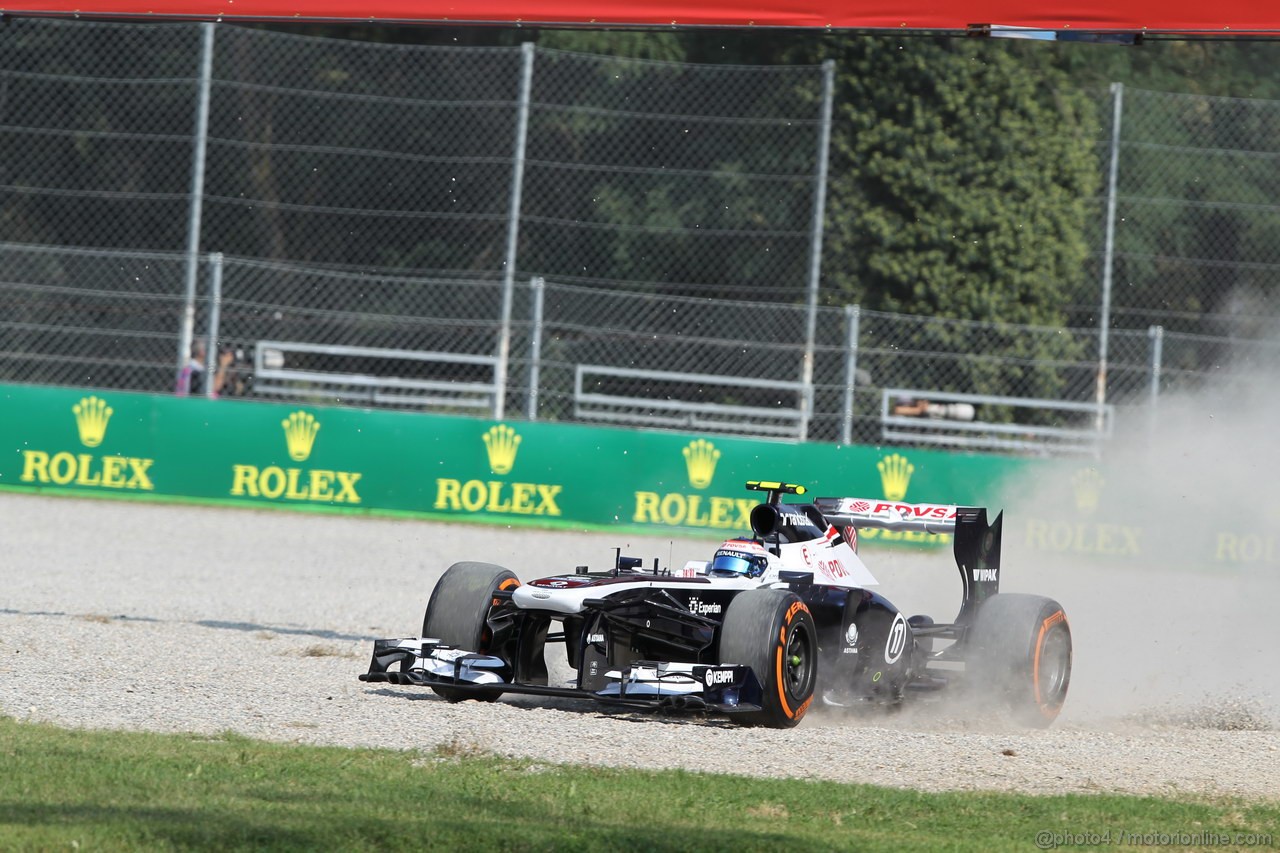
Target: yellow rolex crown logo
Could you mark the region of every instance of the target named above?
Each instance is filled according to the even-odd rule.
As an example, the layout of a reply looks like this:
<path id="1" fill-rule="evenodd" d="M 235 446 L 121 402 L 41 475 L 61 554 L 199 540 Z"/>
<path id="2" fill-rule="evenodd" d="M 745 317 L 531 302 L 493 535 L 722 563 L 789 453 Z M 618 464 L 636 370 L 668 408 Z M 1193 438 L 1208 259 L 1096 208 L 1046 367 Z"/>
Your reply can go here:
<path id="1" fill-rule="evenodd" d="M 296 461 L 304 461 L 310 456 L 316 436 L 321 426 L 313 414 L 300 410 L 291 414 L 281 422 L 285 435 L 289 456 Z"/>
<path id="2" fill-rule="evenodd" d="M 1101 491 L 1105 481 L 1101 474 L 1097 469 L 1091 467 L 1079 470 L 1072 478 L 1072 485 L 1075 495 L 1075 502 L 1078 511 L 1088 514 L 1093 513 L 1097 508 Z"/>
<path id="3" fill-rule="evenodd" d="M 490 467 L 493 473 L 501 475 L 509 473 L 513 468 L 517 452 L 522 439 L 512 428 L 504 424 L 492 426 L 484 435 L 483 440 L 486 446 Z"/>
<path id="4" fill-rule="evenodd" d="M 713 478 L 717 462 L 722 453 L 710 442 L 703 439 L 697 439 L 684 448 L 682 452 L 686 462 L 690 485 L 698 489 L 704 489 L 709 486 Z"/>
<path id="5" fill-rule="evenodd" d="M 880 461 L 877 466 L 880 473 L 885 498 L 892 501 L 902 500 L 906 495 L 914 468 L 907 458 L 899 454 L 891 454 Z"/>
<path id="6" fill-rule="evenodd" d="M 75 417 L 80 440 L 86 447 L 98 447 L 104 439 L 108 423 L 113 411 L 105 401 L 95 396 L 84 398 L 71 408 Z"/>

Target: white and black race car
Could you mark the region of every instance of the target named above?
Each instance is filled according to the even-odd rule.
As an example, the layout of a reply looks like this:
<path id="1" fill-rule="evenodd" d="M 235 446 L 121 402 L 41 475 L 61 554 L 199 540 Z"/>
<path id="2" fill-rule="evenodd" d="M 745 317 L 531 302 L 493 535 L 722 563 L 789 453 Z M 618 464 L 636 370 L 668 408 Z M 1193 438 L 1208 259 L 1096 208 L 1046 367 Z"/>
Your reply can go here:
<path id="1" fill-rule="evenodd" d="M 999 593 L 1001 516 L 988 525 L 986 509 L 851 498 L 819 498 L 810 503 L 782 503 L 782 495 L 804 495 L 802 485 L 752 481 L 745 488 L 768 493 L 750 514 L 753 537 L 725 541 L 709 562 L 690 562 L 680 569 L 642 568 L 642 559 L 618 555 L 611 571 L 577 571 L 522 583 L 509 569 L 481 562 L 456 563 L 442 575 L 427 604 L 421 638 L 376 640 L 371 665 L 360 680 L 429 687 L 447 700 L 495 700 L 505 693 L 580 697 L 629 707 L 721 713 L 742 723 L 774 727 L 794 727 L 815 701 L 836 706 L 896 706 L 916 695 L 958 690 L 1021 723 L 1046 727 L 1059 713 L 1068 689 L 1072 658 L 1071 633 L 1060 604 L 1042 596 Z M 877 583 L 856 552 L 858 527 L 951 534 L 964 591 L 957 616 L 945 625 L 924 616 L 907 617 L 871 587 Z M 562 685 L 548 683 L 547 646 L 560 644 L 576 677 Z"/>

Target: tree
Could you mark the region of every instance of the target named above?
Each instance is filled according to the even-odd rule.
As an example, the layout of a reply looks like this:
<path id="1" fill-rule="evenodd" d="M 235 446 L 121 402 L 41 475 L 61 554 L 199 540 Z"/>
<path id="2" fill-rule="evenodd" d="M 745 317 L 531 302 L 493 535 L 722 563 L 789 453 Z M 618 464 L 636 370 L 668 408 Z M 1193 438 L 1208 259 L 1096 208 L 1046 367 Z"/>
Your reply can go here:
<path id="1" fill-rule="evenodd" d="M 1088 205 L 1098 191 L 1097 130 L 1094 106 L 1044 59 L 1006 46 L 937 39 L 900 41 L 882 38 L 853 38 L 841 46 L 839 118 L 834 135 L 826 273 L 841 301 L 856 301 L 870 308 L 939 316 L 1048 325 L 1062 321 L 1064 305 L 1081 282 L 1080 268 L 1089 250 L 1083 233 Z"/>
<path id="2" fill-rule="evenodd" d="M 1095 150 L 1099 132 L 1093 102 L 1053 65 L 1054 57 L 1041 47 L 935 38 L 909 39 L 851 37 L 838 46 L 839 75 L 824 263 L 827 300 L 886 311 L 988 322 L 1060 326 L 1077 292 L 1094 284 L 1084 278 L 1084 263 L 1089 253 L 1086 225 L 1098 191 L 1100 168 Z M 933 376 L 901 377 L 923 388 L 1054 397 L 1066 381 L 1058 370 L 1014 377 L 1009 370 L 982 370 L 971 366 L 945 383 Z M 1078 356 L 1082 345 L 1065 337 L 1051 346 L 1022 344 L 1019 338 L 993 339 L 984 354 L 1069 360 Z M 925 352 L 963 351 L 972 341 L 934 324 L 898 344 Z"/>

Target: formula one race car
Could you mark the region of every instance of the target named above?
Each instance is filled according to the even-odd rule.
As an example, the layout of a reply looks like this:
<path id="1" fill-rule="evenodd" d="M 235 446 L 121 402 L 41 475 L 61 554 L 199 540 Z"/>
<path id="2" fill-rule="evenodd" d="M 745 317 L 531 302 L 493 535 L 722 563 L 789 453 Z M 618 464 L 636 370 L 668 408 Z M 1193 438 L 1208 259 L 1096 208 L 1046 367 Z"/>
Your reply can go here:
<path id="1" fill-rule="evenodd" d="M 447 700 L 495 700 L 504 693 L 579 697 L 634 708 L 705 711 L 724 714 L 742 723 L 774 727 L 794 727 L 815 700 L 830 706 L 895 706 L 919 694 L 961 690 L 988 709 L 1028 725 L 1047 726 L 1062 709 L 1073 659 L 1070 629 L 1061 605 L 1043 596 L 998 593 L 1002 514 L 989 526 L 985 509 L 846 498 L 818 498 L 812 503 L 782 503 L 783 494 L 803 495 L 803 486 L 752 481 L 745 488 L 768 493 L 749 515 L 754 537 L 725 541 L 709 562 L 691 562 L 675 572 L 618 553 L 613 570 L 592 573 L 587 568 L 522 584 L 510 570 L 486 563 L 460 562 L 443 573 L 427 604 L 421 638 L 377 640 L 365 681 L 429 687 Z M 959 612 L 950 624 L 904 614 L 869 587 L 877 583 L 855 550 L 859 526 L 951 534 L 964 590 Z M 545 653 L 549 644 L 562 645 L 576 679 L 560 686 L 549 683 Z"/>

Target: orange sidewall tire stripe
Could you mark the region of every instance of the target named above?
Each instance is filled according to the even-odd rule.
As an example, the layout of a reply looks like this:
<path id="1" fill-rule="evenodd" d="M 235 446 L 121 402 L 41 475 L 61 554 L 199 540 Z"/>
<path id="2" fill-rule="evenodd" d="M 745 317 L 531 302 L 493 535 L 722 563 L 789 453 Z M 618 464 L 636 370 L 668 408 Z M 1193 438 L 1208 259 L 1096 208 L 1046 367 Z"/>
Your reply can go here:
<path id="1" fill-rule="evenodd" d="M 1057 623 L 1066 621 L 1065 613 L 1061 609 L 1043 621 L 1039 630 L 1034 651 L 1033 666 L 1033 686 L 1035 699 L 1040 711 L 1049 717 L 1057 709 L 1047 707 L 1040 691 L 1040 667 L 1045 638 L 1049 630 Z"/>
<path id="2" fill-rule="evenodd" d="M 781 709 L 788 719 L 799 719 L 807 710 L 811 702 L 812 696 L 793 711 L 787 700 L 785 688 L 786 683 L 783 673 L 783 661 L 786 645 L 787 632 L 796 613 L 802 611 L 809 614 L 807 606 L 801 601 L 796 601 L 789 607 L 780 630 L 778 645 L 775 656 L 775 673 Z"/>

